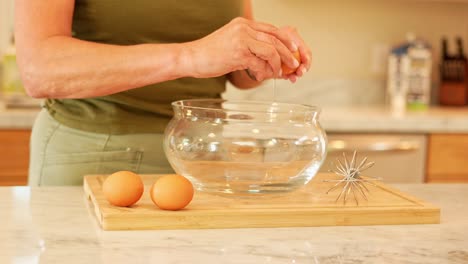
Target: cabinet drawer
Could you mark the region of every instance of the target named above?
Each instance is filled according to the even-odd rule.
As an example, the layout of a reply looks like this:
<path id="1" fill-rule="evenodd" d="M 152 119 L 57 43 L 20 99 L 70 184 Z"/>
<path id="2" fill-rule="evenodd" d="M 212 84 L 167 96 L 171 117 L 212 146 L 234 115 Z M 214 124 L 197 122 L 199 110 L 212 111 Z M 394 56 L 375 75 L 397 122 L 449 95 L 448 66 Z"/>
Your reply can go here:
<path id="1" fill-rule="evenodd" d="M 364 157 L 368 157 L 368 160 L 375 162 L 374 166 L 362 174 L 380 178 L 385 182 L 390 183 L 424 183 L 425 175 L 426 149 L 427 139 L 426 135 L 408 134 L 328 134 L 328 154 L 325 162 L 321 169 L 321 172 L 326 172 L 337 158 L 342 159 L 343 151 L 350 159 L 355 149 L 357 151 L 359 161 Z"/>
<path id="2" fill-rule="evenodd" d="M 427 182 L 468 182 L 468 134 L 433 134 L 429 136 L 429 140 Z"/>
<path id="3" fill-rule="evenodd" d="M 0 130 L 0 150 L 2 158 L 0 160 L 0 185 L 27 185 L 27 180 L 29 161 L 29 152 L 30 130 Z"/>

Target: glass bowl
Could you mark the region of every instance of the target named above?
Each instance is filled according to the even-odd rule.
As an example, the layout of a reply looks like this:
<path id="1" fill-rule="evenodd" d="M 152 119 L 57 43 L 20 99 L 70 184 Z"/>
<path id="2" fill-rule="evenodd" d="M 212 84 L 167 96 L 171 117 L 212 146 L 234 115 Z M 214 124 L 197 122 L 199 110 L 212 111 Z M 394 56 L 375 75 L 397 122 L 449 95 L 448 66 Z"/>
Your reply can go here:
<path id="1" fill-rule="evenodd" d="M 200 191 L 231 196 L 258 196 L 291 192 L 305 185 L 315 176 L 326 157 L 326 134 L 318 122 L 319 108 L 299 104 L 241 101 L 228 101 L 220 99 L 194 99 L 173 102 L 174 116 L 165 130 L 164 151 L 171 165 L 177 173 L 186 177 L 193 183 L 195 188 Z"/>

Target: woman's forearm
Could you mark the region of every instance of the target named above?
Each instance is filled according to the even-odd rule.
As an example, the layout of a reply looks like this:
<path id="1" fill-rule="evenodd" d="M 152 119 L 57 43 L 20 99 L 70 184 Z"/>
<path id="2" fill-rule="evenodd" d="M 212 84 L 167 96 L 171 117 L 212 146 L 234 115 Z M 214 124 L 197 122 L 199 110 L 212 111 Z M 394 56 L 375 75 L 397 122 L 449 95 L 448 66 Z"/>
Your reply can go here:
<path id="1" fill-rule="evenodd" d="M 39 1 L 15 0 L 15 35 L 18 63 L 22 76 L 23 83 L 28 93 L 34 97 L 61 98 L 80 98 L 101 96 L 124 91 L 130 89 L 194 74 L 196 67 L 193 63 L 193 43 L 179 44 L 146 44 L 131 46 L 110 45 L 80 40 L 72 37 L 72 25 L 75 0 L 55 0 Z"/>
<path id="2" fill-rule="evenodd" d="M 174 79 L 190 75 L 188 68 L 189 58 L 187 54 L 190 50 L 186 44 L 145 44 L 130 46 L 122 46 L 102 44 L 84 41 L 65 36 L 56 36 L 44 40 L 36 46 L 37 50 L 26 52 L 26 56 L 20 56 L 19 61 L 22 66 L 23 81 L 28 92 L 32 96 L 40 98 L 44 97 L 53 98 L 83 98 L 107 95 L 151 84 Z"/>
<path id="3" fill-rule="evenodd" d="M 274 26 L 239 17 L 234 19 L 219 29 L 200 39 L 185 43 L 163 44 L 145 44 L 130 46 L 109 45 L 80 40 L 72 37 L 72 24 L 75 0 L 53 0 L 41 1 L 15 0 L 15 36 L 19 66 L 26 90 L 31 96 L 41 98 L 81 98 L 102 96 L 182 77 L 210 78 L 249 69 L 258 80 L 281 76 L 281 63 L 293 67 L 297 62 L 289 50 L 292 48 L 292 42 Z M 253 83 L 240 73 L 235 73 L 233 81 L 238 86 L 250 87 Z"/>

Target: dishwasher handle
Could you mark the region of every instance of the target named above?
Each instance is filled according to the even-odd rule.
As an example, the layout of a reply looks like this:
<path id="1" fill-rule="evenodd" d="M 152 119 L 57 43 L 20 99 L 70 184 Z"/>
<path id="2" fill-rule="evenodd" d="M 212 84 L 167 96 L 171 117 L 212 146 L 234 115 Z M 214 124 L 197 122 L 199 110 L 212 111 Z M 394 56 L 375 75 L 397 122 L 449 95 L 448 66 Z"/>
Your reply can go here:
<path id="1" fill-rule="evenodd" d="M 373 152 L 383 152 L 406 151 L 404 152 L 411 151 L 415 151 L 421 148 L 419 142 L 409 141 L 388 142 L 384 141 L 360 144 L 351 144 L 343 140 L 331 140 L 328 145 L 328 152 L 350 152 L 354 151 Z"/>

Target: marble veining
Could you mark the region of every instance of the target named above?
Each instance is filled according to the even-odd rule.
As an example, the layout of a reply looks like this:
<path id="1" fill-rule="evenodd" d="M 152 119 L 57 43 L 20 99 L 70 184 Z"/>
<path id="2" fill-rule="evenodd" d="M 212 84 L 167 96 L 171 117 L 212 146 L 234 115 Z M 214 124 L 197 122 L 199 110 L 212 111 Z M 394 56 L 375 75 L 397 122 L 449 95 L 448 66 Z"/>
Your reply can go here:
<path id="1" fill-rule="evenodd" d="M 399 184 L 397 188 L 433 203 L 441 207 L 441 224 L 435 225 L 358 226 L 350 227 L 263 228 L 247 229 L 170 230 L 152 231 L 102 231 L 86 205 L 87 202 L 80 187 L 46 187 L 42 188 L 14 187 L 0 187 L 0 198 L 3 202 L 0 206 L 0 263 L 148 263 L 233 263 L 430 263 L 468 263 L 468 212 L 466 204 L 468 200 L 468 185 L 444 184 Z"/>

